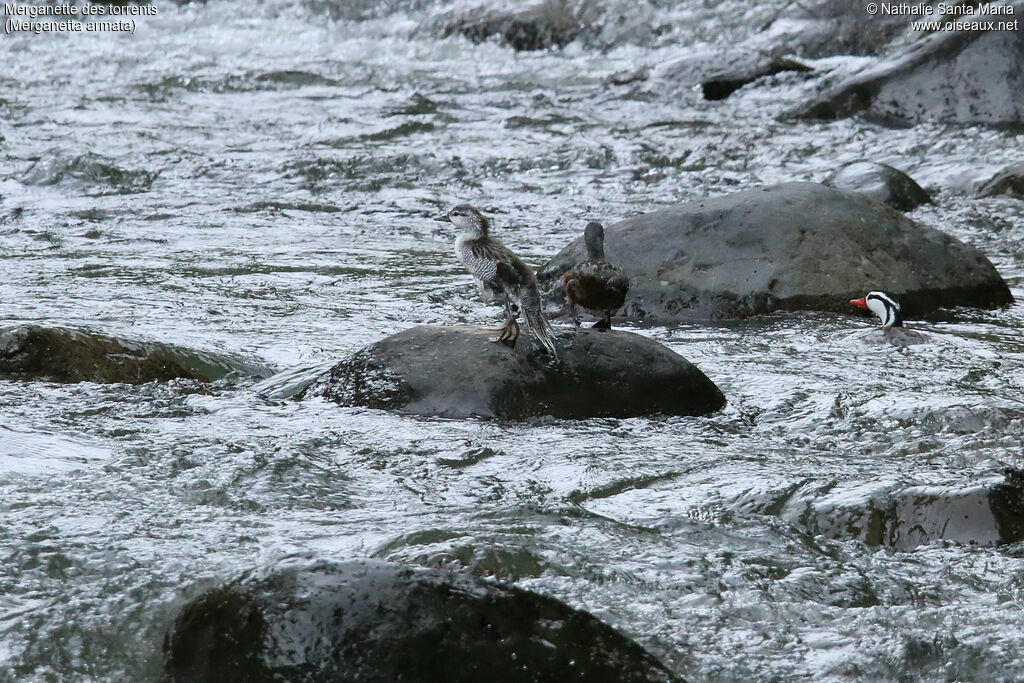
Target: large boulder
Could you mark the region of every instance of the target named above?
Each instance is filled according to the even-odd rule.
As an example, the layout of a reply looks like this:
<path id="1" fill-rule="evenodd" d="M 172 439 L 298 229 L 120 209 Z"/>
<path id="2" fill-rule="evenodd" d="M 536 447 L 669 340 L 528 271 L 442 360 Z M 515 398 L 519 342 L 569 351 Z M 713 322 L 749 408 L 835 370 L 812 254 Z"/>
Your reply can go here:
<path id="1" fill-rule="evenodd" d="M 1012 301 L 1010 290 L 985 256 L 978 250 L 942 232 L 917 223 L 897 211 L 858 194 L 811 183 L 793 183 L 692 202 L 631 218 L 606 228 L 605 255 L 624 269 L 632 283 L 623 311 L 629 318 L 661 322 L 701 319 L 738 318 L 780 310 L 824 310 L 848 313 L 850 299 L 881 288 L 900 302 L 906 315 L 920 315 L 944 306 L 996 307 Z M 554 288 L 554 298 L 561 299 L 560 276 L 585 255 L 581 238 L 577 238 L 539 271 L 540 280 Z"/>
<path id="2" fill-rule="evenodd" d="M 660 343 L 632 332 L 582 329 L 576 334 L 565 329 L 556 333 L 557 361 L 535 346 L 524 329 L 514 349 L 492 342 L 496 332 L 482 327 L 418 326 L 377 342 L 340 363 L 310 387 L 308 393 L 322 395 L 344 405 L 391 409 L 414 414 L 454 417 L 482 416 L 515 419 L 544 415 L 570 419 L 593 417 L 627 417 L 647 414 L 694 415 L 716 411 L 725 404 L 723 394 L 698 368 Z"/>
<path id="3" fill-rule="evenodd" d="M 57 382 L 142 383 L 180 378 L 211 381 L 232 375 L 269 377 L 272 372 L 268 367 L 222 354 L 196 351 L 162 343 L 131 341 L 109 337 L 87 330 L 24 324 L 0 329 L 0 375 L 31 379 L 38 378 Z"/>
<path id="4" fill-rule="evenodd" d="M 798 116 L 833 119 L 866 112 L 876 117 L 908 121 L 939 120 L 963 123 L 1018 124 L 1024 121 L 1024 71 L 1019 67 L 1024 60 L 1024 33 L 1019 27 L 1014 30 L 940 30 L 930 34 L 925 33 L 894 55 L 853 73 L 840 75 L 818 97 L 795 110 Z M 1024 12 L 1024 0 L 1000 5 L 1013 8 L 1014 15 L 958 17 L 961 22 L 1017 21 Z"/>
<path id="5" fill-rule="evenodd" d="M 678 680 L 643 648 L 594 617 L 551 598 L 465 576 L 369 560 L 335 563 L 312 560 L 288 560 L 267 573 L 253 572 L 202 595 L 183 608 L 165 639 L 165 670 L 169 681 L 359 681 L 363 683 L 470 682 L 618 681 L 624 683 L 648 683 Z"/>

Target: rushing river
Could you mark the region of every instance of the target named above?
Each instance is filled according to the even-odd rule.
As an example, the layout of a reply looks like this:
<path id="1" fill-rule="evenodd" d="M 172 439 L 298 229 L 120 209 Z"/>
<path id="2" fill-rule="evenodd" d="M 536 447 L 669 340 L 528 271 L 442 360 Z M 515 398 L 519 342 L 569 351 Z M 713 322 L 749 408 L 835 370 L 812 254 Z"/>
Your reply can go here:
<path id="1" fill-rule="evenodd" d="M 497 324 L 501 311 L 482 302 L 452 251 L 453 235 L 430 217 L 458 202 L 473 202 L 492 217 L 496 233 L 534 266 L 542 264 L 594 218 L 609 223 L 665 205 L 785 181 L 819 181 L 840 164 L 862 158 L 896 165 L 932 191 L 937 201 L 912 217 L 984 249 L 1019 301 L 1000 311 L 957 311 L 913 323 L 932 340 L 911 348 L 867 347 L 856 333 L 870 324 L 866 318 L 820 313 L 778 315 L 736 323 L 640 328 L 696 363 L 727 394 L 728 407 L 711 417 L 525 422 L 426 419 L 307 401 L 260 399 L 252 379 L 134 385 L 0 380 L 0 678 L 14 680 L 147 680 L 160 675 L 162 636 L 184 600 L 245 569 L 300 551 L 338 559 L 370 556 L 429 566 L 449 564 L 559 598 L 614 625 L 691 680 L 794 680 L 808 677 L 1024 679 L 1024 544 L 988 547 L 939 539 L 908 549 L 810 533 L 779 509 L 796 489 L 852 496 L 878 485 L 970 487 L 1024 463 L 1024 202 L 1004 197 L 976 199 L 969 186 L 1019 157 L 1023 136 L 1009 130 L 930 124 L 895 131 L 863 120 L 801 123 L 776 116 L 810 87 L 806 74 L 783 73 L 720 102 L 640 76 L 699 42 L 740 40 L 771 17 L 775 4 L 609 2 L 601 35 L 554 51 L 520 52 L 439 32 L 453 8 L 420 2 L 159 4 L 158 16 L 137 18 L 137 33 L 15 34 L 0 38 L 0 320 L 83 327 L 123 337 L 233 354 L 282 369 L 334 361 L 376 340 L 419 323 Z"/>

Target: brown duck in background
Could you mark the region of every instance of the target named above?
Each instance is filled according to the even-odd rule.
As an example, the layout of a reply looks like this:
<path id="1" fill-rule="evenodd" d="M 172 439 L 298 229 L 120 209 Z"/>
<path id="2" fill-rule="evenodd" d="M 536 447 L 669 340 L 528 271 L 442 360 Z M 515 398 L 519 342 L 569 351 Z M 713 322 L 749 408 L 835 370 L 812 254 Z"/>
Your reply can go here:
<path id="1" fill-rule="evenodd" d="M 604 253 L 604 233 L 602 225 L 596 222 L 589 222 L 585 228 L 584 239 L 588 259 L 580 262 L 563 275 L 563 287 L 576 327 L 580 325 L 578 306 L 594 311 L 604 313 L 603 317 L 594 324 L 594 328 L 611 329 L 611 315 L 623 305 L 630 282 L 621 269 L 607 260 Z"/>

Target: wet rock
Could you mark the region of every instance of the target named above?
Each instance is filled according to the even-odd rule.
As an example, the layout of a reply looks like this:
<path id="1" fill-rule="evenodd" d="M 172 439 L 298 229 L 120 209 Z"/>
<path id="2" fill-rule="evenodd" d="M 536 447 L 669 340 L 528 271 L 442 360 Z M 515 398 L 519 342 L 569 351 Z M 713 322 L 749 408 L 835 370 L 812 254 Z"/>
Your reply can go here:
<path id="1" fill-rule="evenodd" d="M 811 183 L 792 183 L 692 202 L 631 218 L 606 228 L 605 249 L 609 259 L 623 268 L 632 285 L 621 314 L 633 319 L 665 322 L 722 318 L 739 318 L 780 310 L 822 310 L 849 313 L 849 300 L 881 287 L 901 303 L 905 316 L 913 317 L 946 306 L 997 307 L 1013 300 L 1009 289 L 986 257 L 978 250 L 946 234 L 920 224 L 894 210 L 859 195 Z M 537 273 L 542 283 L 552 287 L 552 298 L 562 302 L 559 277 L 583 256 L 582 237 L 568 245 Z"/>
<path id="2" fill-rule="evenodd" d="M 963 123 L 1018 124 L 1024 121 L 1024 70 L 1018 68 L 1024 58 L 1024 32 L 1017 30 L 944 30 L 929 34 L 923 34 L 898 53 L 854 73 L 839 77 L 812 101 L 794 111 L 797 116 L 829 119 L 842 118 L 864 112 L 876 117 L 908 121 L 935 120 Z M 1015 17 L 1024 14 L 1024 0 L 1006 5 L 1014 7 Z M 1013 17 L 985 16 L 966 19 L 999 20 Z"/>
<path id="3" fill-rule="evenodd" d="M 247 376 L 270 376 L 270 368 L 224 355 L 195 351 L 156 342 L 138 342 L 116 339 L 85 330 L 31 325 L 18 325 L 0 329 L 0 375 L 19 378 L 67 382 L 125 383 L 138 384 L 154 381 L 167 381 L 179 378 L 212 381 L 233 374 Z"/>
<path id="4" fill-rule="evenodd" d="M 69 180 L 94 188 L 97 195 L 120 194 L 128 194 L 148 191 L 158 174 L 140 170 L 126 170 L 119 167 L 111 160 L 96 154 L 89 153 L 76 156 L 70 156 L 58 151 L 46 154 L 33 163 L 18 179 L 22 184 L 43 186 L 60 184 Z"/>
<path id="5" fill-rule="evenodd" d="M 582 9 L 564 0 L 545 0 L 528 6 L 512 9 L 495 9 L 480 7 L 468 12 L 466 16 L 447 23 L 442 30 L 442 35 L 462 34 L 474 42 L 482 42 L 497 36 L 506 44 L 517 50 L 523 51 L 540 50 L 555 47 L 562 47 L 572 41 L 581 32 L 583 25 Z"/>
<path id="6" fill-rule="evenodd" d="M 165 672 L 169 681 L 360 681 L 364 683 L 449 681 L 464 682 L 618 681 L 623 683 L 679 680 L 636 643 L 590 615 L 543 596 L 455 574 L 369 560 L 339 563 L 292 559 L 265 573 L 254 572 L 206 593 L 185 606 L 165 638 Z"/>
<path id="7" fill-rule="evenodd" d="M 557 362 L 533 344 L 524 330 L 515 349 L 491 342 L 496 333 L 485 328 L 446 326 L 418 326 L 375 343 L 342 362 L 309 388 L 309 393 L 325 396 L 344 405 L 397 410 L 408 413 L 454 417 L 478 416 L 517 419 L 541 415 L 572 419 L 602 416 L 626 417 L 648 414 L 694 415 L 712 412 L 724 406 L 723 394 L 701 371 L 679 355 L 654 340 L 629 332 L 581 329 L 575 338 L 570 330 L 556 330 Z"/>
<path id="8" fill-rule="evenodd" d="M 824 184 L 838 189 L 853 191 L 888 205 L 900 211 L 909 211 L 922 204 L 932 203 L 930 196 L 910 176 L 895 168 L 885 164 L 863 161 L 846 164 L 825 179 Z"/>
<path id="9" fill-rule="evenodd" d="M 668 82 L 677 87 L 686 88 L 700 84 L 704 98 L 708 100 L 723 100 L 738 89 L 764 76 L 786 71 L 811 71 L 812 67 L 789 57 L 772 56 L 761 51 L 741 48 L 719 48 L 715 47 L 691 52 L 660 66 L 652 73 L 652 77 Z"/>
<path id="10" fill-rule="evenodd" d="M 743 47 L 771 55 L 793 54 L 808 58 L 819 58 L 837 55 L 877 55 L 896 37 L 905 30 L 909 22 L 907 17 L 879 14 L 872 16 L 865 11 L 865 3 L 860 0 L 819 0 L 815 2 L 795 2 L 785 8 L 766 28 L 744 43 Z"/>
<path id="11" fill-rule="evenodd" d="M 1007 167 L 979 188 L 978 195 L 984 197 L 1003 195 L 1024 199 L 1024 162 Z"/>
<path id="12" fill-rule="evenodd" d="M 967 485 L 910 485 L 895 480 L 834 487 L 811 485 L 796 493 L 783 509 L 781 515 L 787 521 L 829 538 L 858 540 L 870 545 L 883 545 L 906 551 L 940 539 L 989 546 L 1024 541 L 1024 474 L 1011 469 L 1005 476 L 993 477 Z"/>

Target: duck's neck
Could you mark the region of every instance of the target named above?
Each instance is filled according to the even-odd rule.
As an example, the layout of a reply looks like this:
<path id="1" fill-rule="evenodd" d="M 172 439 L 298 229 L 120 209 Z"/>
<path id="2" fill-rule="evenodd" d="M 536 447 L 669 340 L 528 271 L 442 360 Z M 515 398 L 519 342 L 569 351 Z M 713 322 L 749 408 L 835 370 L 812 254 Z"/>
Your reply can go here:
<path id="1" fill-rule="evenodd" d="M 885 316 L 882 321 L 882 327 L 903 327 L 903 318 L 900 310 L 894 306 L 888 305 L 885 308 Z"/>

